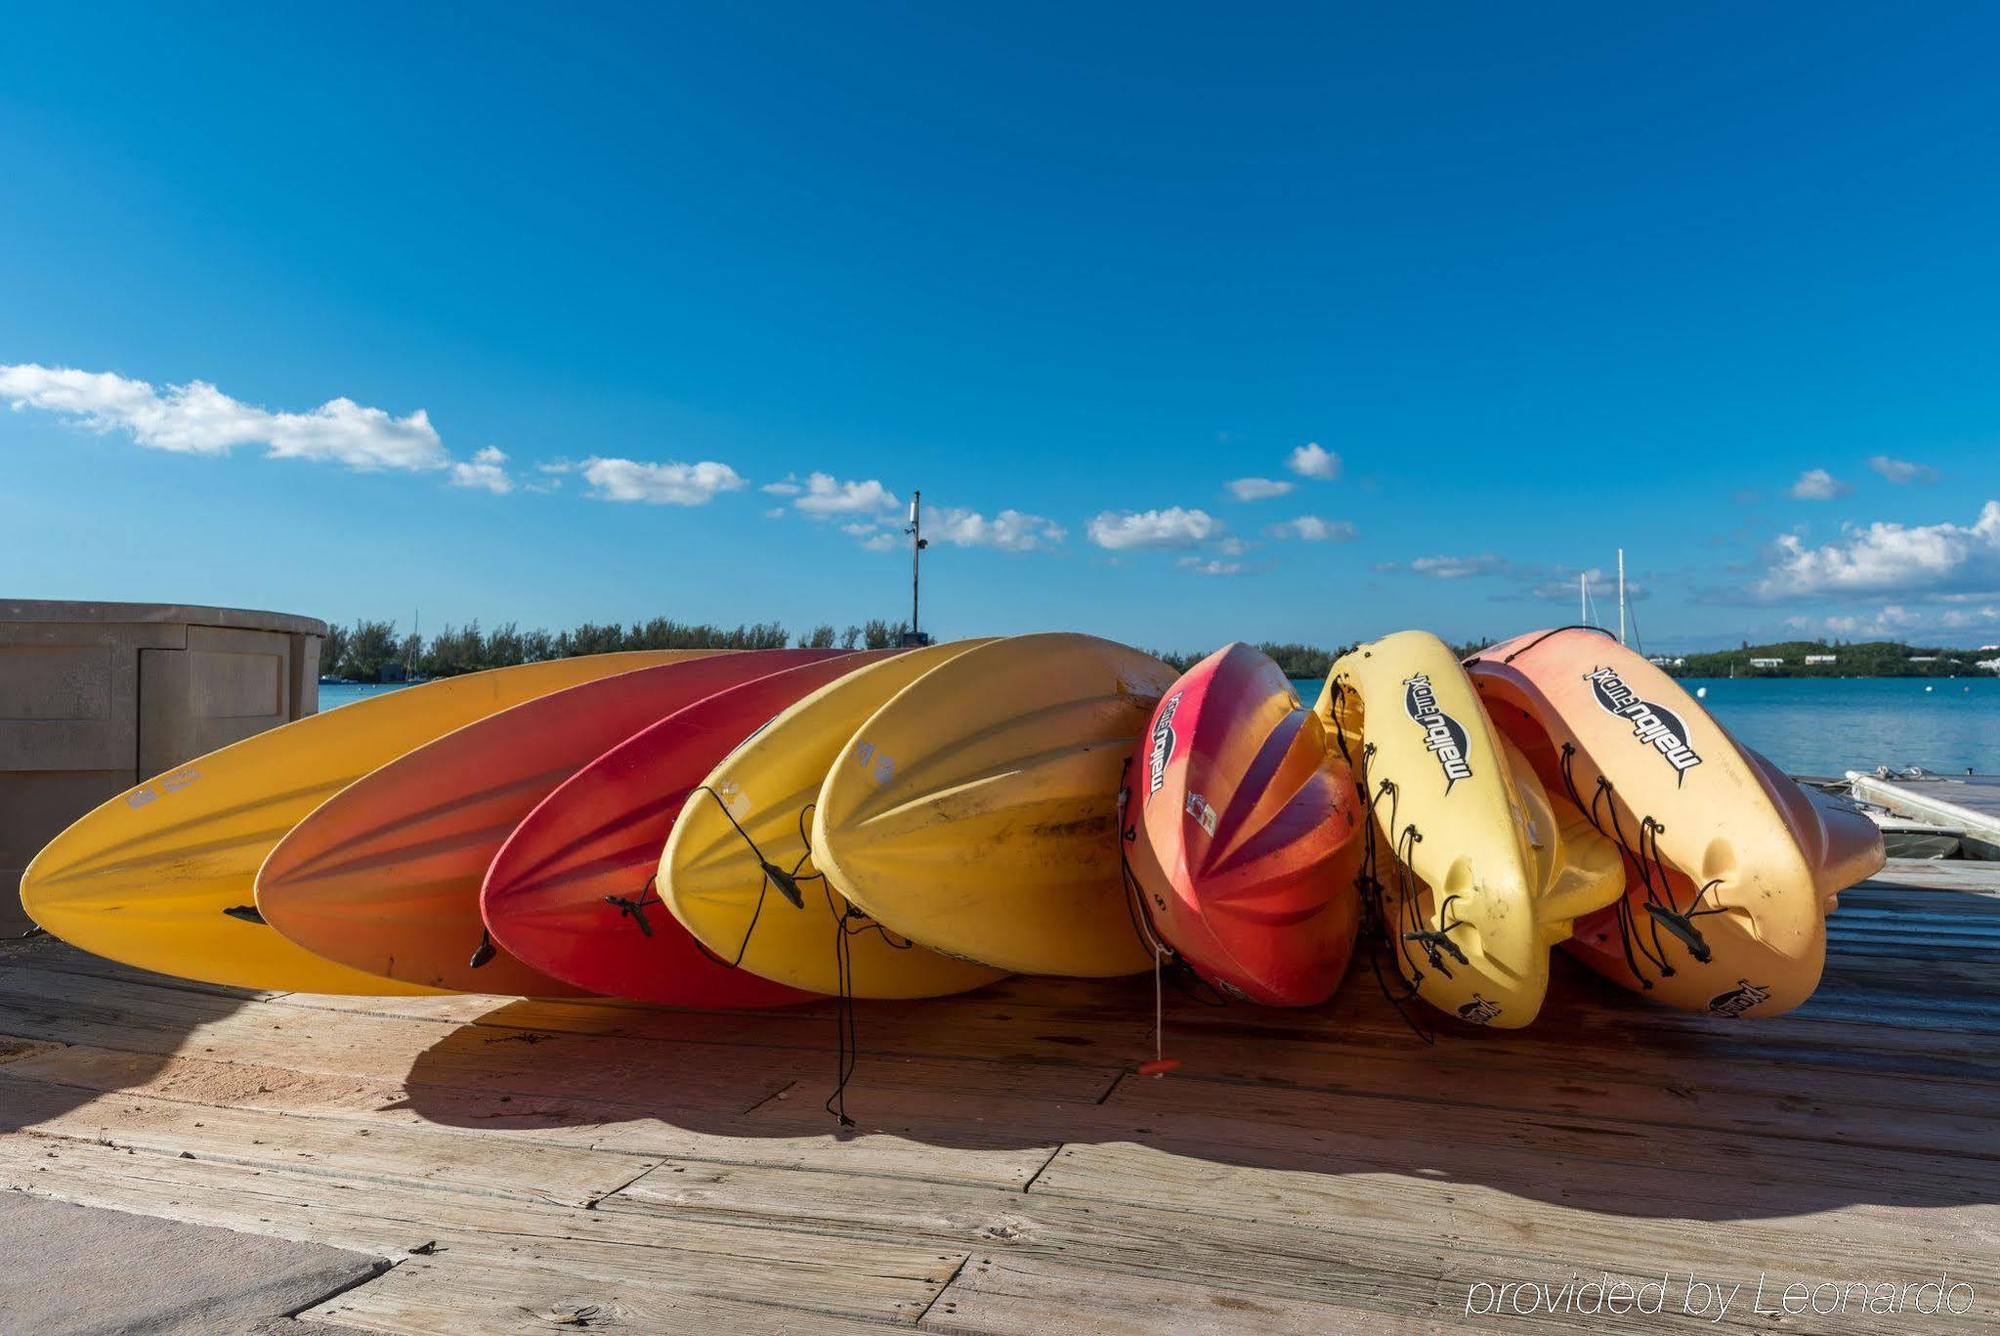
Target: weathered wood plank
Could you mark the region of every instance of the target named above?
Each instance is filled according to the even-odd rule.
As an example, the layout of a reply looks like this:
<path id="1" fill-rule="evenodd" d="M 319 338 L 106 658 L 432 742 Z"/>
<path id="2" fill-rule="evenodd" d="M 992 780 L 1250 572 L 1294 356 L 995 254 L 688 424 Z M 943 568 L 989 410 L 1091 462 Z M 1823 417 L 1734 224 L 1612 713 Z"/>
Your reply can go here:
<path id="1" fill-rule="evenodd" d="M 653 1167 L 655 1158 L 465 1136 L 433 1130 L 383 1126 L 162 1099 L 121 1091 L 79 1103 L 76 1083 L 92 1089 L 104 1067 L 72 1049 L 0 1068 L 0 1102 L 10 1125 L 42 1135 L 85 1140 L 208 1161 L 330 1177 L 347 1184 L 398 1184 L 575 1206 L 586 1206 Z"/>
<path id="2" fill-rule="evenodd" d="M 405 1336 L 517 1336 L 524 1332 L 575 1330 L 645 1333 L 711 1331 L 757 1336 L 853 1336 L 882 1332 L 883 1326 L 828 1312 L 719 1299 L 652 1282 L 645 1273 L 586 1279 L 544 1269 L 484 1260 L 468 1262 L 447 1254 L 409 1258 L 381 1276 L 300 1315 L 307 1320 Z"/>
<path id="3" fill-rule="evenodd" d="M 533 1267 L 586 1280 L 614 1281 L 640 1274 L 693 1295 L 752 1302 L 781 1302 L 804 1308 L 884 1321 L 908 1321 L 932 1302 L 966 1255 L 922 1246 L 854 1241 L 834 1251 L 822 1239 L 782 1230 L 678 1221 L 518 1202 L 497 1210 L 493 1199 L 437 1189 L 413 1190 L 396 1185 L 344 1183 L 323 1177 L 121 1149 L 83 1141 L 14 1134 L 0 1137 L 0 1186 L 63 1200 L 398 1256 L 434 1246 L 462 1261 Z"/>
<path id="4" fill-rule="evenodd" d="M 560 1096 L 416 1087 L 264 1064 L 149 1055 L 75 1046 L 54 1069 L 62 1082 L 88 1091 L 128 1093 L 201 1104 L 464 1136 L 487 1144 L 519 1141 L 644 1156 L 797 1167 L 815 1164 L 834 1154 L 852 1172 L 989 1184 L 1018 1189 L 1046 1162 L 1056 1143 L 971 1149 L 884 1138 L 840 1139 L 829 1115 L 807 1119 L 810 1131 L 774 1135 L 718 1117 L 700 1127 L 676 1125 L 657 1116 L 657 1106 Z M 798 1096 L 816 1107 L 819 1097 Z"/>
<path id="5" fill-rule="evenodd" d="M 1107 1273 L 1032 1257 L 978 1254 L 972 1258 L 921 1322 L 922 1330 L 971 1336 L 1013 1336 L 1016 1332 L 1086 1330 L 1097 1336 L 1150 1336 L 1163 1330 L 1195 1336 L 1319 1336 L 1328 1332 L 1365 1330 L 1397 1335 L 1443 1331 L 1444 1325 L 1431 1319 L 1389 1316 L 1383 1313 L 1161 1279 Z"/>
<path id="6" fill-rule="evenodd" d="M 607 1213 L 666 1214 L 676 1220 L 785 1224 L 842 1240 L 928 1240 L 942 1249 L 985 1248 L 1087 1262 L 1096 1269 L 1255 1290 L 1263 1294 L 1326 1304 L 1363 1292 L 1402 1312 L 1426 1302 L 1435 1263 L 1428 1243 L 1368 1236 L 1330 1221 L 1215 1219 L 1191 1230 L 1186 1214 L 1123 1204 L 1108 1209 L 1100 1203 L 959 1185 L 878 1179 L 825 1169 L 808 1172 L 670 1162 L 599 1204 Z"/>
<path id="7" fill-rule="evenodd" d="M 1778 1259 L 1799 1275 L 1894 1274 L 1908 1259 L 1910 1230 L 1922 1230 L 1940 1250 L 1937 1261 L 1979 1283 L 1995 1274 L 1991 1238 L 1955 1235 L 1943 1211 L 1851 1209 L 1802 1217 L 1735 1221 L 1726 1229 L 1677 1215 L 1611 1216 L 1462 1182 L 1436 1182 L 1415 1174 L 1253 1170 L 1116 1143 L 1065 1148 L 1027 1194 L 980 1191 L 951 1185 L 888 1182 L 829 1172 L 804 1173 L 669 1162 L 600 1203 L 606 1211 L 667 1210 L 676 1219 L 785 1223 L 846 1239 L 924 1238 L 997 1256 L 1028 1255 L 1173 1283 L 1243 1289 L 1267 1297 L 1405 1313 L 1425 1311 L 1452 1274 L 1539 1279 L 1587 1266 L 1641 1279 L 1668 1265 L 1710 1276 L 1738 1275 L 1746 1258 Z"/>

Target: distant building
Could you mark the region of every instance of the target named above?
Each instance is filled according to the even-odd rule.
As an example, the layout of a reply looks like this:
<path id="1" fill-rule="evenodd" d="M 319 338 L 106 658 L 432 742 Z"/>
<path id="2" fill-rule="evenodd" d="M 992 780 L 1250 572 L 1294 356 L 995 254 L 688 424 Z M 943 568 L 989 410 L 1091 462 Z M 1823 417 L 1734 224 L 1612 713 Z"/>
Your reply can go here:
<path id="1" fill-rule="evenodd" d="M 1805 655 L 1803 661 L 1806 666 L 1824 665 L 1834 665 L 1837 661 L 1837 655 L 1832 654 L 1816 655 Z"/>
<path id="2" fill-rule="evenodd" d="M 1933 663 L 1938 661 L 1939 656 L 1910 656 L 1906 661 L 1912 663 Z"/>
<path id="3" fill-rule="evenodd" d="M 1680 667 L 1685 666 L 1686 658 L 1666 655 L 1649 656 L 1649 662 L 1662 667 Z"/>
<path id="4" fill-rule="evenodd" d="M 1783 658 L 1762 658 L 1754 657 L 1749 660 L 1751 668 L 1773 668 L 1781 666 L 1786 662 Z"/>

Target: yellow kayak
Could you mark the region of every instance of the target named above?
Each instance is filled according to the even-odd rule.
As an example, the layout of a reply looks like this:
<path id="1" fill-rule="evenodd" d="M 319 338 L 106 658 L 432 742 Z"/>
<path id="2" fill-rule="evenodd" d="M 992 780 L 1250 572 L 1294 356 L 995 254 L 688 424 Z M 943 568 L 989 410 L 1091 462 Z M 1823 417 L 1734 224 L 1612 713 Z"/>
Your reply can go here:
<path id="1" fill-rule="evenodd" d="M 1141 971 L 1153 963 L 1130 917 L 1121 875 L 1116 803 L 1126 758 L 1176 672 L 1147 654 L 1096 637 L 1058 633 L 1015 637 L 965 652 L 904 688 L 861 727 L 822 788 L 813 823 L 814 858 L 835 889 L 890 929 L 942 952 L 1013 972 L 1105 977 Z"/>
<path id="2" fill-rule="evenodd" d="M 1516 1029 L 1533 1021 L 1547 993 L 1549 949 L 1569 936 L 1575 917 L 1614 902 L 1623 892 L 1623 871 L 1618 851 L 1575 812 L 1553 803 L 1524 757 L 1496 733 L 1470 681 L 1449 648 L 1431 634 L 1409 630 L 1359 647 L 1336 662 L 1316 707 L 1353 768 L 1376 824 L 1377 929 L 1386 952 L 1413 991 L 1441 1009 L 1473 1023 Z"/>
<path id="3" fill-rule="evenodd" d="M 407 688 L 302 719 L 215 751 L 126 791 L 79 819 L 42 850 L 25 870 L 20 892 L 26 910 L 43 928 L 80 948 L 136 967 L 213 983 L 257 989 L 350 994 L 404 994 L 430 992 L 326 960 L 290 942 L 260 919 L 254 905 L 255 874 L 270 851 L 320 803 L 363 775 L 452 730 L 538 696 L 593 679 L 714 651 L 648 651 L 580 657 L 492 670 Z"/>
<path id="4" fill-rule="evenodd" d="M 865 998 L 914 998 L 962 992 L 1004 977 L 1005 972 L 945 956 L 881 931 L 865 918 L 847 917 L 849 904 L 819 876 L 807 843 L 811 812 L 828 773 L 845 754 L 856 731 L 890 698 L 940 665 L 992 640 L 969 640 L 907 651 L 830 683 L 783 712 L 719 764 L 685 804 L 661 855 L 657 889 L 673 913 L 709 951 L 763 978 L 828 995 L 841 992 L 841 961 L 834 948 L 845 945 L 849 995 Z M 795 906 L 763 869 L 766 861 L 782 871 L 803 902 Z"/>

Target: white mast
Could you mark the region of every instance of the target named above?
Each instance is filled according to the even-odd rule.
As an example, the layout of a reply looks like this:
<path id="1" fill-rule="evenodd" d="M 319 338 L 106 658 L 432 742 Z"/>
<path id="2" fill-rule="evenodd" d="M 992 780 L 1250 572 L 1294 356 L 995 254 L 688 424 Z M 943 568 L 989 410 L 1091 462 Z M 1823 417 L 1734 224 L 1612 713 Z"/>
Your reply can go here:
<path id="1" fill-rule="evenodd" d="M 1622 646 L 1627 641 L 1627 625 L 1624 552 L 1621 546 L 1617 551 L 1617 570 L 1619 621 L 1618 638 Z"/>
<path id="2" fill-rule="evenodd" d="M 1579 624 L 1585 625 L 1589 624 L 1588 605 L 1587 572 L 1579 572 Z"/>

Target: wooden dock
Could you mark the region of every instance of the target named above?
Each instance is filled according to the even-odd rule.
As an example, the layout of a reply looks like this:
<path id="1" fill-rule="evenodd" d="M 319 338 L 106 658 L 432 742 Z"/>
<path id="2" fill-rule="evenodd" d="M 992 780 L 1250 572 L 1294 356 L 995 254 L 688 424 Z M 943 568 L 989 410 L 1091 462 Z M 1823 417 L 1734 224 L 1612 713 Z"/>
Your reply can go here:
<path id="1" fill-rule="evenodd" d="M 1564 964 L 1542 1022 L 1515 1035 L 1450 1026 L 1427 1048 L 1388 1009 L 1363 971 L 1327 1009 L 1292 1014 L 1167 996 L 1167 1051 L 1184 1065 L 1162 1080 L 1132 1074 L 1152 1050 L 1152 981 L 1014 980 L 959 999 L 859 1007 L 861 1059 L 846 1100 L 858 1127 L 843 1133 L 824 1109 L 835 1067 L 831 1007 L 750 1016 L 470 997 L 404 1000 L 243 993 L 142 975 L 44 940 L 0 947 L 0 1178 L 9 1189 L 63 1201 L 359 1250 L 385 1259 L 378 1275 L 305 1311 L 310 1322 L 387 1332 L 707 1331 L 821 1333 L 901 1324 L 935 1332 L 1398 1332 L 1450 1328 L 1975 1331 L 2000 1322 L 2000 864 L 1904 863 L 1842 897 L 1824 988 L 1794 1017 L 1742 1023 L 1658 1011 Z M 1661 1315 L 1621 1319 L 1561 1308 L 1564 1280 L 1603 1281 L 1665 1280 Z M 1777 1317 L 1752 1311 L 1759 1274 L 1769 1310 L 1789 1283 L 1848 1285 L 1846 1312 Z M 1977 1296 L 1968 1314 L 1919 1315 L 1908 1296 L 1944 1273 Z M 1555 1312 L 1482 1311 L 1507 1282 L 1551 1283 Z M 1722 1322 L 1687 1310 L 1689 1280 L 1742 1287 Z M 1852 1287 L 1906 1286 L 1897 1316 L 1867 1316 Z"/>

